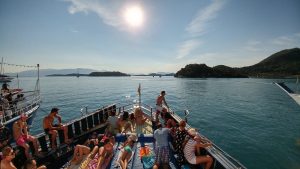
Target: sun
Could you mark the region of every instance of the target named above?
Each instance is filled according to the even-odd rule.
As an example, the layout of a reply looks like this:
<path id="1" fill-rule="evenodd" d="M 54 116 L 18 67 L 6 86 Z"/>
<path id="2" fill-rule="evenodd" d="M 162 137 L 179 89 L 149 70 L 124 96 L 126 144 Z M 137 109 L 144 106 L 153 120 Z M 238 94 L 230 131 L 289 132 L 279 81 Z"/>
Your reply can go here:
<path id="1" fill-rule="evenodd" d="M 125 9 L 124 14 L 124 18 L 127 24 L 131 27 L 141 27 L 143 25 L 144 19 L 144 14 L 143 10 L 140 6 L 136 5 L 132 6 L 130 6 Z"/>

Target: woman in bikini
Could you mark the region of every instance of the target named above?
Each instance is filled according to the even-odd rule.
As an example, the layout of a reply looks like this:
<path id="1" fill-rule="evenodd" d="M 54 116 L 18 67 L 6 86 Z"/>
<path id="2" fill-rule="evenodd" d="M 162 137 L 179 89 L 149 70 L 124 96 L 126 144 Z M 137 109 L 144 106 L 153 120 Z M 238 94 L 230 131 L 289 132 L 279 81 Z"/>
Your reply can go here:
<path id="1" fill-rule="evenodd" d="M 137 141 L 137 137 L 134 135 L 130 135 L 132 136 L 129 136 L 126 142 L 125 141 L 122 147 L 119 161 L 119 162 L 122 169 L 126 169 L 129 161 L 130 161 L 131 157 L 133 152 L 132 153 L 133 149 L 132 151 L 135 142 Z"/>

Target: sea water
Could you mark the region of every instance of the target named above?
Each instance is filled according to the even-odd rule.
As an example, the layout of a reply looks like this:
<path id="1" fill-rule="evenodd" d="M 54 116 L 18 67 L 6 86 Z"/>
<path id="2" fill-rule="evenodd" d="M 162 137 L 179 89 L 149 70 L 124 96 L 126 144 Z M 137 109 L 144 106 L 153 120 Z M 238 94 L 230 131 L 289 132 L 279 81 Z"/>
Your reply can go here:
<path id="1" fill-rule="evenodd" d="M 300 106 L 295 103 L 291 98 L 272 82 L 281 81 L 282 80 L 264 79 L 226 79 L 222 78 L 218 79 L 213 78 L 201 79 L 189 79 L 169 77 L 141 77 L 133 76 L 131 77 L 43 77 L 40 80 L 42 100 L 41 106 L 31 128 L 31 133 L 36 134 L 42 131 L 42 118 L 48 114 L 52 107 L 57 107 L 61 110 L 59 112 L 65 122 L 81 116 L 80 109 L 87 107 L 88 112 L 106 105 L 114 103 L 125 102 L 131 103 L 137 99 L 137 89 L 140 82 L 141 86 L 142 99 L 145 103 L 155 107 L 155 100 L 162 90 L 166 91 L 166 99 L 169 106 L 182 116 L 185 109 L 189 109 L 190 113 L 188 120 L 189 124 L 197 129 L 227 153 L 238 160 L 248 168 L 259 169 L 300 169 Z M 31 89 L 34 87 L 34 78 L 20 78 L 20 88 Z M 295 90 L 294 80 L 284 80 Z M 16 79 L 10 84 L 12 86 L 16 85 Z"/>

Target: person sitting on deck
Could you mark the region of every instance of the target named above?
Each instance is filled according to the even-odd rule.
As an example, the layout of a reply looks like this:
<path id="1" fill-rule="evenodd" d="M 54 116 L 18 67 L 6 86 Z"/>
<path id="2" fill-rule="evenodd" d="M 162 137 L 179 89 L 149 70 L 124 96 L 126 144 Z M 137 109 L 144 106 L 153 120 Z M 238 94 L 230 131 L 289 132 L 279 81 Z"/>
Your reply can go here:
<path id="1" fill-rule="evenodd" d="M 120 133 L 126 133 L 131 132 L 132 134 L 132 125 L 129 120 L 128 117 L 129 119 L 129 113 L 126 111 L 125 110 L 118 120 L 117 123 L 119 130 Z"/>
<path id="2" fill-rule="evenodd" d="M 24 112 L 20 116 L 19 120 L 15 121 L 13 125 L 13 135 L 17 145 L 18 145 L 24 148 L 25 150 L 25 154 L 27 159 L 31 159 L 31 155 L 29 153 L 29 145 L 26 143 L 29 141 L 33 143 L 34 148 L 34 152 L 36 156 L 40 156 L 39 153 L 38 148 L 38 144 L 37 139 L 33 136 L 29 135 L 28 130 L 28 126 L 26 121 L 28 117 L 27 116 Z"/>
<path id="3" fill-rule="evenodd" d="M 197 155 L 196 157 L 196 154 L 200 154 L 200 148 L 204 148 L 213 145 L 207 140 L 205 140 L 200 137 L 199 133 L 197 133 L 195 129 L 192 128 L 188 130 L 188 135 L 186 140 L 184 144 L 185 145 L 184 148 L 183 152 L 184 152 L 185 159 L 191 164 L 197 165 L 198 164 L 205 164 L 205 169 L 209 169 L 211 166 L 213 162 L 213 160 L 211 156 L 207 155 Z"/>
<path id="4" fill-rule="evenodd" d="M 157 97 L 156 102 L 156 121 L 159 121 L 158 117 L 160 113 L 161 115 L 161 116 L 164 120 L 164 115 L 167 111 L 168 113 L 168 111 L 169 107 L 165 99 L 166 92 L 165 91 L 161 91 L 161 94 Z M 165 105 L 168 109 L 164 108 L 163 105 Z"/>
<path id="5" fill-rule="evenodd" d="M 115 131 L 118 130 L 117 124 L 118 118 L 116 115 L 116 112 L 115 111 L 111 111 L 107 120 L 108 124 L 107 130 L 112 134 L 114 135 L 118 132 Z"/>
<path id="6" fill-rule="evenodd" d="M 52 149 L 56 149 L 56 138 L 58 134 L 58 131 L 56 130 L 63 130 L 64 132 L 64 142 L 69 144 L 70 140 L 68 140 L 68 130 L 66 126 L 65 126 L 61 123 L 62 121 L 61 116 L 58 115 L 59 108 L 52 108 L 52 109 L 49 115 L 44 118 L 43 123 L 43 127 L 46 134 L 50 134 L 52 135 L 51 139 L 52 143 Z M 54 122 L 54 118 L 57 118 L 59 123 L 58 125 L 54 125 L 53 122 Z"/>
<path id="7" fill-rule="evenodd" d="M 15 157 L 15 153 L 11 147 L 5 147 L 2 151 L 3 158 L 0 163 L 0 169 L 17 169 L 13 163 L 12 162 L 12 161 Z"/>
<path id="8" fill-rule="evenodd" d="M 134 112 L 135 121 L 136 127 L 136 133 L 141 134 L 143 133 L 143 128 L 145 127 L 144 125 L 147 119 L 144 115 L 144 113 L 143 113 L 141 108 L 136 108 Z"/>
<path id="9" fill-rule="evenodd" d="M 4 126 L 4 125 L 0 120 L 0 150 L 1 152 L 3 148 L 7 146 L 11 146 L 9 145 L 9 141 L 11 138 L 12 137 L 10 132 L 8 128 Z"/>
<path id="10" fill-rule="evenodd" d="M 8 84 L 5 83 L 3 84 L 2 85 L 1 91 L 2 95 L 5 95 L 10 92 L 10 89 L 8 88 Z"/>
<path id="11" fill-rule="evenodd" d="M 121 167 L 121 169 L 126 169 L 128 165 L 128 163 L 132 157 L 133 150 L 132 150 L 135 143 L 136 141 L 137 143 L 137 136 L 135 135 L 130 135 L 124 143 L 122 147 L 121 148 L 118 161 Z"/>
<path id="12" fill-rule="evenodd" d="M 25 162 L 24 167 L 23 165 L 22 169 L 46 169 L 48 168 L 44 165 L 37 167 L 37 164 L 35 160 L 33 159 L 27 159 Z"/>
<path id="13" fill-rule="evenodd" d="M 153 135 L 155 140 L 155 156 L 156 154 L 155 163 L 153 169 L 158 169 L 162 163 L 163 168 L 166 169 L 168 168 L 169 160 L 169 145 L 168 141 L 169 133 L 169 129 L 167 128 L 162 128 L 162 124 L 160 123 L 158 123 L 157 127 L 159 128 L 155 130 Z"/>

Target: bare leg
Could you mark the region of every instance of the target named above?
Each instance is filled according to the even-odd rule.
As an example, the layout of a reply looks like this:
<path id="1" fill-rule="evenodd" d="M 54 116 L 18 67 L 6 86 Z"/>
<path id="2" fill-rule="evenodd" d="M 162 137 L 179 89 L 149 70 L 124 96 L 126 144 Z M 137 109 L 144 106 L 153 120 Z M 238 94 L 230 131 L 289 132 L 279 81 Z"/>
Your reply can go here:
<path id="1" fill-rule="evenodd" d="M 68 138 L 68 127 L 67 126 L 63 126 L 64 136 L 65 143 L 68 143 L 66 144 L 70 143 L 70 140 Z"/>
<path id="2" fill-rule="evenodd" d="M 206 156 L 197 156 L 196 159 L 196 164 L 206 163 L 205 164 L 205 169 L 210 169 L 211 166 L 213 162 L 213 159 L 208 155 Z"/>
<path id="3" fill-rule="evenodd" d="M 22 146 L 25 150 L 25 155 L 27 159 L 31 159 L 32 158 L 30 154 L 29 153 L 29 145 L 25 143 L 19 146 Z"/>
<path id="4" fill-rule="evenodd" d="M 51 136 L 52 148 L 51 146 L 52 150 L 54 150 L 56 149 L 56 143 L 57 131 L 55 130 L 51 130 L 50 129 L 49 134 L 53 135 Z"/>
<path id="5" fill-rule="evenodd" d="M 34 147 L 35 155 L 39 155 L 38 146 L 37 139 L 34 137 L 30 135 L 28 135 L 28 140 L 32 142 Z"/>

